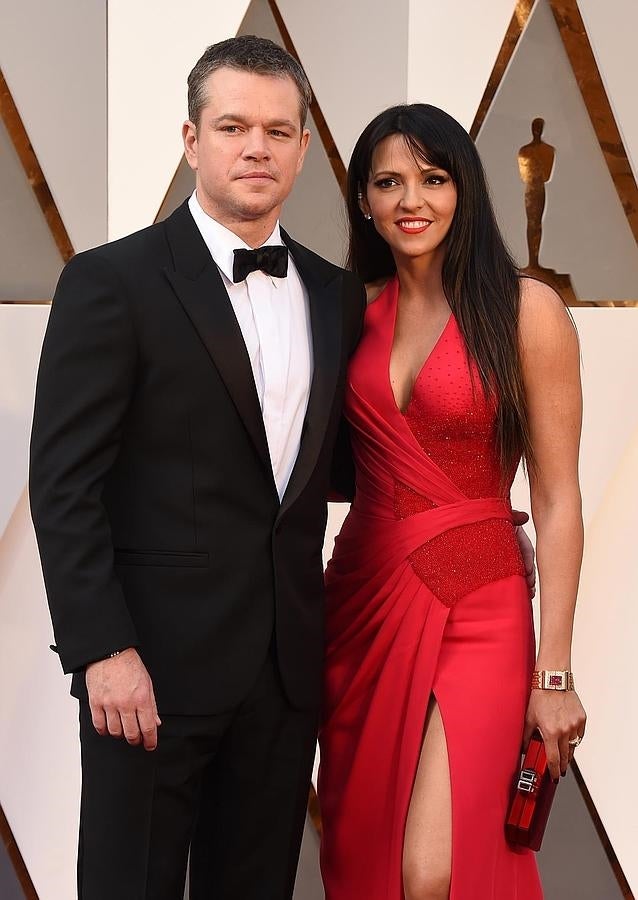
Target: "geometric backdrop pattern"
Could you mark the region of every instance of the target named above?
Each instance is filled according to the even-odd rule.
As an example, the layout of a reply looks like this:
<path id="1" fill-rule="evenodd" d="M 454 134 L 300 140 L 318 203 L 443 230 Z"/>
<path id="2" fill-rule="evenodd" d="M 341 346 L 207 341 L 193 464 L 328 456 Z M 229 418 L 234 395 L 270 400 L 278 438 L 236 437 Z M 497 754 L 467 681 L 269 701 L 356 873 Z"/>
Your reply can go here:
<path id="1" fill-rule="evenodd" d="M 546 183 L 540 188 L 545 200 L 542 228 L 541 268 L 569 273 L 573 292 L 580 302 L 632 301 L 638 284 L 638 189 L 575 2 L 539 0 L 528 4 L 523 30 L 517 16 L 511 25 L 522 32 L 505 67 L 497 66 L 497 82 L 492 84 L 471 129 L 485 163 L 500 223 L 521 266 L 529 260 L 526 240 L 526 187 L 522 175 L 531 176 L 521 156 L 525 151 L 543 167 L 543 158 L 550 163 L 546 171 L 537 173 Z M 541 137 L 533 140 L 531 125 L 541 120 Z"/>
<path id="2" fill-rule="evenodd" d="M 237 33 L 259 33 L 294 47 L 308 73 L 316 97 L 310 124 L 313 135 L 308 162 L 287 208 L 285 225 L 301 240 L 337 262 L 343 259 L 345 230 L 339 183 L 357 134 L 376 111 L 395 102 L 423 100 L 445 108 L 473 132 L 485 163 L 501 225 L 521 264 L 526 262 L 525 190 L 516 154 L 530 139 L 532 118 L 544 118 L 543 140 L 556 151 L 542 223 L 541 265 L 569 276 L 580 302 L 638 303 L 638 261 L 635 199 L 638 158 L 638 112 L 633 89 L 638 73 L 634 44 L 638 23 L 636 0 L 547 0 L 453 0 L 445 10 L 431 0 L 324 0 L 229 0 L 221 5 L 202 0 L 160 0 L 151 7 L 140 0 L 57 0 L 1 0 L 0 49 L 0 432 L 3 438 L 0 495 L 0 833 L 10 856 L 0 858 L 0 896 L 61 900 L 72 898 L 79 782 L 75 710 L 53 654 L 49 654 L 50 628 L 26 493 L 26 455 L 38 356 L 55 281 L 69 253 L 118 237 L 166 215 L 192 188 L 192 175 L 182 162 L 180 127 L 185 115 L 185 77 L 206 45 Z M 581 338 L 585 397 L 582 476 L 587 543 L 575 637 L 574 666 L 589 714 L 588 735 L 578 753 L 579 770 L 562 785 L 541 860 L 548 899 L 605 900 L 638 893 L 637 783 L 627 778 L 630 748 L 638 742 L 638 721 L 627 713 L 638 686 L 634 663 L 638 579 L 633 561 L 638 500 L 638 410 L 633 399 L 638 378 L 638 309 L 574 309 Z M 319 898 L 315 838 L 308 832 L 297 889 L 298 900 Z M 519 507 L 527 505 L 525 482 L 518 477 L 513 498 Z M 344 509 L 332 508 L 326 554 Z M 604 95 L 605 104 L 592 101 L 591 84 Z"/>

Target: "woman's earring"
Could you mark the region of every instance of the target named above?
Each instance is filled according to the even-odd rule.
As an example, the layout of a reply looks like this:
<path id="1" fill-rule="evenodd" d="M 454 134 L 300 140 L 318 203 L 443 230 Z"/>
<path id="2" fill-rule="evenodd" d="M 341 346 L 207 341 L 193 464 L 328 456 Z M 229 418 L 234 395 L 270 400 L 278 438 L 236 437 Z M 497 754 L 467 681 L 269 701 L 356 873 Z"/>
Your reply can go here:
<path id="1" fill-rule="evenodd" d="M 360 206 L 363 200 L 363 195 L 362 191 L 358 191 L 357 198 Z M 363 212 L 363 210 L 362 210 L 365 220 L 369 221 L 373 220 L 371 214 Z"/>

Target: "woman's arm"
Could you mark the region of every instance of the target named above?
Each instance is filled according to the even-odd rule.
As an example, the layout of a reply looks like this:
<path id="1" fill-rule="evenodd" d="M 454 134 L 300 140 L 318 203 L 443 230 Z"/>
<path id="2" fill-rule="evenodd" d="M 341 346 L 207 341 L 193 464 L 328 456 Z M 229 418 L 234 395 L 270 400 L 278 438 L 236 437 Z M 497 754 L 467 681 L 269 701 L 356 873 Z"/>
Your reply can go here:
<path id="1" fill-rule="evenodd" d="M 531 442 L 535 459 L 530 471 L 531 508 L 537 537 L 536 546 L 541 601 L 541 626 L 536 669 L 541 670 L 571 670 L 571 648 L 573 624 L 583 547 L 583 529 L 578 471 L 578 459 L 582 414 L 579 343 L 574 326 L 560 298 L 550 287 L 530 279 L 521 279 L 521 304 L 519 321 L 523 375 L 527 399 Z M 544 736 L 552 776 L 556 779 L 559 773 L 565 774 L 570 757 L 569 740 L 584 733 L 585 714 L 576 692 L 533 689 L 527 715 L 525 743 L 536 726 Z"/>

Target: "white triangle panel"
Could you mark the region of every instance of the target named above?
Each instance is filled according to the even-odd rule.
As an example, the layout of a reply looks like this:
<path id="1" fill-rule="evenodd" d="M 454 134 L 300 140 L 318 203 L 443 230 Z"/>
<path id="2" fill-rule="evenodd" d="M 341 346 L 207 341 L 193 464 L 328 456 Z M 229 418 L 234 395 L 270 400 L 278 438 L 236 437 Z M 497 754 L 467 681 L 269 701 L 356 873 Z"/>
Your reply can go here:
<path id="1" fill-rule="evenodd" d="M 636 666 L 636 635 L 638 631 L 638 572 L 635 548 L 636 509 L 638 505 L 638 419 L 634 409 L 626 408 L 634 423 L 634 434 L 624 447 L 625 452 L 608 485 L 599 510 L 588 530 L 575 633 L 574 669 L 579 673 L 579 691 L 588 710 L 589 719 L 586 737 L 578 751 L 581 770 L 607 833 L 634 894 L 638 893 L 638 824 L 635 813 L 638 802 L 638 785 L 631 775 L 633 748 L 638 741 L 638 721 L 635 715 L 635 700 L 638 689 Z M 632 331 L 638 341 L 638 318 Z"/>
<path id="2" fill-rule="evenodd" d="M 347 164 L 357 137 L 365 125 L 383 108 L 406 101 L 408 69 L 408 18 L 409 0 L 397 0 L 391 5 L 384 0 L 325 0 L 321 3 L 300 2 L 296 0 L 278 0 L 278 6 L 343 161 Z"/>
<path id="3" fill-rule="evenodd" d="M 451 7 L 444 7 L 436 0 L 410 0 L 408 89 L 407 94 L 409 102 L 428 102 L 443 109 L 455 118 L 468 130 L 472 124 L 516 6 L 515 0 L 492 0 L 488 3 L 478 3 L 474 0 L 456 0 Z"/>
<path id="4" fill-rule="evenodd" d="M 224 4 L 203 0 L 183 0 L 179 3 L 163 0 L 150 4 L 144 0 L 108 0 L 108 113 L 109 129 L 108 202 L 109 206 L 108 231 L 111 240 L 153 223 L 182 152 L 181 125 L 187 117 L 186 80 L 190 71 L 207 46 L 236 34 L 248 5 L 248 0 L 225 0 Z"/>
<path id="5" fill-rule="evenodd" d="M 638 33 L 638 4 L 633 0 L 607 0 L 603 3 L 598 0 L 579 0 L 578 4 L 605 88 L 633 170 L 634 176 L 638 181 L 638 107 L 635 88 L 638 77 L 638 58 L 636 52 L 636 37 Z"/>
<path id="6" fill-rule="evenodd" d="M 26 484 L 28 472 L 28 450 L 38 361 L 50 308 L 47 304 L 29 306 L 0 304 L 0 382 L 2 389 L 0 408 L 0 433 L 2 437 L 2 466 L 0 484 L 0 538 L 3 533 Z"/>
<path id="7" fill-rule="evenodd" d="M 26 493 L 22 491 L 12 517 L 0 541 L 0 719 L 0 797 L 3 809 L 40 900 L 67 900 L 75 896 L 75 867 L 80 780 L 79 745 L 77 735 L 77 702 L 68 693 L 68 680 L 63 676 L 58 657 L 47 648 L 52 641 L 52 631 Z"/>
<path id="8" fill-rule="evenodd" d="M 58 0 L 54 3 L 44 3 L 40 0 L 3 0 L 2 21 L 0 28 L 0 65 L 75 251 L 104 242 L 106 231 L 106 0 Z"/>

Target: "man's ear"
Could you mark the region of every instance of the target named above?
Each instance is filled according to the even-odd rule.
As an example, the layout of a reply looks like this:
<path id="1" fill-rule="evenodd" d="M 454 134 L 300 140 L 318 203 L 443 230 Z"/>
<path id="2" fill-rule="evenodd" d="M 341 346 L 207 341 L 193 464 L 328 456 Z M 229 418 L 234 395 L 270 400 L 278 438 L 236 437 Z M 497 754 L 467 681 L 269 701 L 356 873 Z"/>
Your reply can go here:
<path id="1" fill-rule="evenodd" d="M 311 135 L 310 129 L 304 128 L 301 135 L 300 146 L 300 152 L 296 172 L 298 175 L 302 170 Z"/>
<path id="2" fill-rule="evenodd" d="M 188 120 L 183 123 L 182 130 L 182 135 L 186 160 L 191 168 L 196 171 L 198 167 L 197 160 L 197 129 L 194 123 Z"/>

